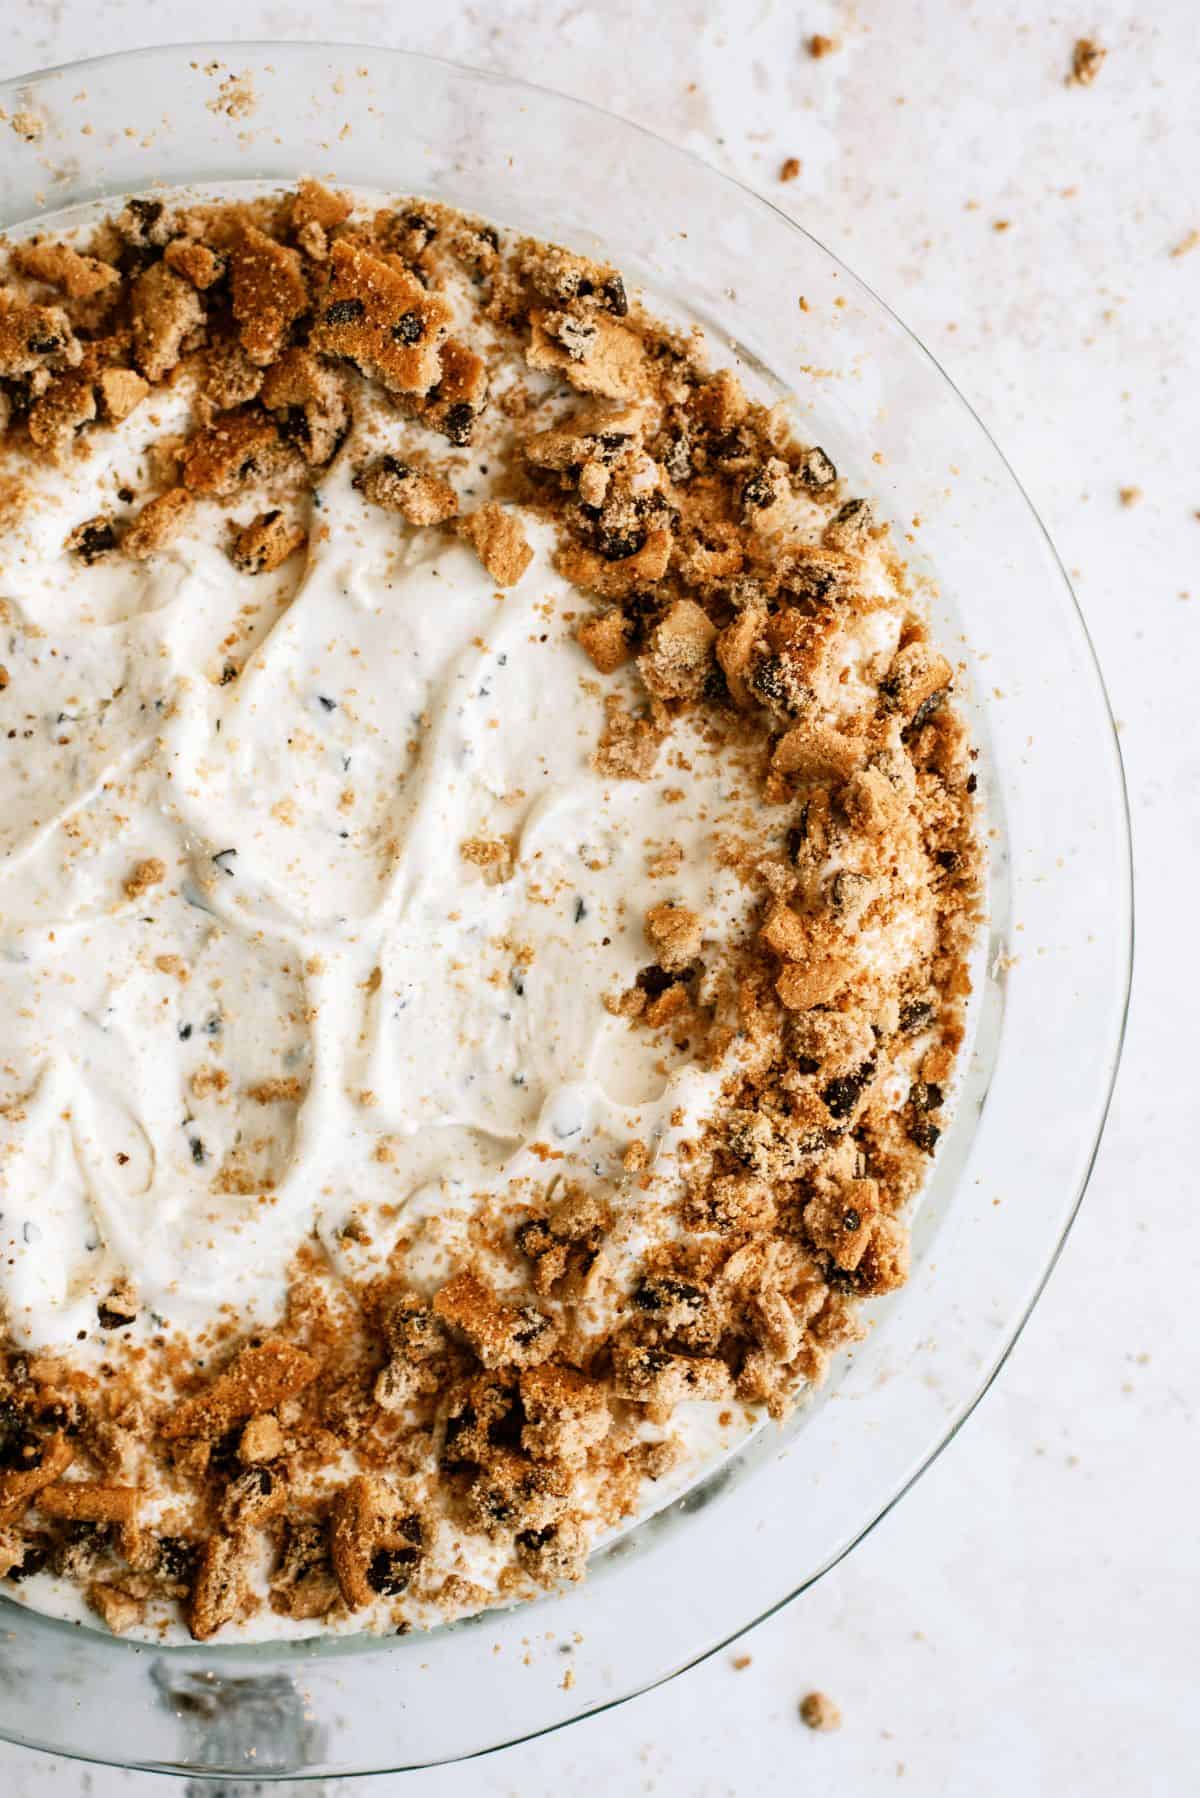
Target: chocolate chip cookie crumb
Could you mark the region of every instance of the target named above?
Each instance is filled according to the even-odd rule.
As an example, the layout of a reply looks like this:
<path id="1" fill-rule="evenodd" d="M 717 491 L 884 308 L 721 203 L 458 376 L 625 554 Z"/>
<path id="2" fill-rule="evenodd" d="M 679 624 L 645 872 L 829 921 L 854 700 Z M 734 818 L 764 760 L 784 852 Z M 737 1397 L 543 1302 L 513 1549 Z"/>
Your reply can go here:
<path id="1" fill-rule="evenodd" d="M 1080 38 L 1075 41 L 1072 53 L 1071 70 L 1067 80 L 1068 85 L 1090 86 L 1096 81 L 1108 52 L 1091 38 Z"/>
<path id="2" fill-rule="evenodd" d="M 799 1708 L 802 1721 L 811 1730 L 826 1733 L 841 1729 L 842 1715 L 838 1706 L 826 1694 L 815 1691 L 809 1693 L 801 1700 Z"/>
<path id="3" fill-rule="evenodd" d="M 258 516 L 236 533 L 230 552 L 232 560 L 242 572 L 253 575 L 273 571 L 304 546 L 307 540 L 307 532 L 297 521 L 290 519 L 279 509 L 273 509 Z"/>

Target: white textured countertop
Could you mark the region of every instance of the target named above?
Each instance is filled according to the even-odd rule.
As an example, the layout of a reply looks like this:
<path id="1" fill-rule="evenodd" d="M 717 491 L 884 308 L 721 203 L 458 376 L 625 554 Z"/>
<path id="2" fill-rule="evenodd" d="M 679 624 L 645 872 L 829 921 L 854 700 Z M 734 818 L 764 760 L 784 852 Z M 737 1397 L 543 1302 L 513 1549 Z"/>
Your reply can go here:
<path id="1" fill-rule="evenodd" d="M 1194 0 L 1100 0 L 1049 10 L 1044 0 L 664 1 L 489 0 L 427 9 L 356 0 L 326 10 L 262 0 L 7 0 L 4 74 L 158 39 L 326 36 L 404 46 L 533 77 L 640 120 L 768 191 L 884 296 L 927 343 L 983 417 L 1021 476 L 1071 572 L 1120 720 L 1134 815 L 1140 946 L 1130 1033 L 1112 1117 L 1088 1199 L 1051 1285 L 1002 1377 L 954 1444 L 893 1514 L 832 1575 L 738 1646 L 752 1664 L 737 1672 L 726 1654 L 623 1709 L 479 1763 L 375 1783 L 406 1798 L 551 1798 L 571 1789 L 620 1794 L 890 1793 L 1171 1798 L 1197 1789 L 1195 1599 L 1200 1571 L 1193 1418 L 1200 1354 L 1194 1320 L 1200 1229 L 1187 1160 L 1197 1110 L 1188 1031 L 1200 978 L 1175 944 L 1200 871 L 1200 423 L 1200 252 L 1170 255 L 1200 224 L 1200 17 Z M 145 1798 L 164 1783 L 0 1748 L 0 1789 L 13 1798 Z M 798 1722 L 797 1699 L 819 1686 L 843 1708 L 841 1733 L 815 1736 Z M 1064 86 L 1073 40 L 1087 33 L 1110 50 L 1095 86 Z M 815 62 L 803 48 L 812 31 L 841 39 L 839 52 Z M 795 155 L 802 175 L 779 186 L 779 162 Z"/>

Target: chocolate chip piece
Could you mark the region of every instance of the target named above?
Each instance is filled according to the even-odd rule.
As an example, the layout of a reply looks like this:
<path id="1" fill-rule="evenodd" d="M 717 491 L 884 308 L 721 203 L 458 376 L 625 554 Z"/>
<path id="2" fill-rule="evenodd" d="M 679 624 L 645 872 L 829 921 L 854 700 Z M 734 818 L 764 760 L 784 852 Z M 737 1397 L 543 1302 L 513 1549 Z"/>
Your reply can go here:
<path id="1" fill-rule="evenodd" d="M 42 335 L 34 334 L 27 337 L 27 348 L 33 353 L 41 355 L 48 355 L 62 348 L 65 339 L 55 334 Z"/>
<path id="2" fill-rule="evenodd" d="M 902 733 L 902 739 L 907 743 L 913 735 L 921 729 L 924 725 L 940 708 L 948 696 L 948 688 L 943 688 L 930 695 L 923 701 Z"/>
<path id="3" fill-rule="evenodd" d="M 400 1594 L 408 1587 L 418 1555 L 414 1548 L 383 1548 L 376 1551 L 369 1564 L 366 1577 L 371 1589 L 381 1596 L 388 1597 Z"/>
<path id="4" fill-rule="evenodd" d="M 932 1023 L 935 1013 L 933 1004 L 926 1000 L 917 1000 L 909 1002 L 901 1007 L 899 1018 L 900 1030 L 906 1033 L 912 1033 L 927 1027 Z"/>
<path id="5" fill-rule="evenodd" d="M 454 445 L 461 447 L 469 444 L 475 414 L 470 405 L 463 401 L 447 409 L 443 423 L 444 433 Z"/>
<path id="6" fill-rule="evenodd" d="M 513 1342 L 519 1346 L 526 1347 L 537 1341 L 550 1327 L 550 1320 L 531 1306 L 521 1308 L 521 1322 L 513 1331 Z"/>
<path id="7" fill-rule="evenodd" d="M 932 1154 L 941 1134 L 940 1129 L 926 1118 L 921 1118 L 911 1127 L 910 1136 L 915 1145 L 925 1153 Z"/>
<path id="8" fill-rule="evenodd" d="M 149 232 L 162 216 L 165 204 L 160 200 L 134 197 L 127 200 L 127 209 L 131 214 L 143 233 Z"/>
<path id="9" fill-rule="evenodd" d="M 834 484 L 838 478 L 836 467 L 822 449 L 815 446 L 807 451 L 798 471 L 803 484 L 813 490 L 819 490 Z"/>
<path id="10" fill-rule="evenodd" d="M 20 1470 L 35 1466 L 40 1453 L 39 1440 L 31 1427 L 28 1415 L 10 1399 L 0 1400 L 0 1468 L 8 1470 Z"/>
<path id="11" fill-rule="evenodd" d="M 971 773 L 968 777 L 966 784 L 966 789 L 967 793 L 972 795 L 976 792 L 978 784 L 976 773 Z"/>
<path id="12" fill-rule="evenodd" d="M 629 532 L 615 531 L 601 532 L 598 541 L 599 552 L 609 562 L 623 560 L 636 553 L 643 547 L 646 533 L 638 531 Z"/>
<path id="13" fill-rule="evenodd" d="M 912 1086 L 911 1097 L 914 1106 L 920 1113 L 939 1109 L 944 1104 L 944 1092 L 939 1083 L 916 1081 Z"/>
<path id="14" fill-rule="evenodd" d="M 609 312 L 620 319 L 627 316 L 629 308 L 627 295 L 622 276 L 617 274 L 605 282 L 601 290 L 601 296 Z"/>
<path id="15" fill-rule="evenodd" d="M 158 1559 L 159 1569 L 167 1578 L 176 1581 L 191 1581 L 198 1557 L 198 1546 L 185 1538 L 177 1536 L 167 1536 L 160 1539 L 158 1545 L 159 1555 Z"/>
<path id="16" fill-rule="evenodd" d="M 14 1583 L 19 1583 L 44 1569 L 49 1558 L 49 1547 L 35 1543 L 26 1548 L 21 1562 L 10 1569 L 6 1577 Z"/>
<path id="17" fill-rule="evenodd" d="M 857 1231 L 861 1226 L 861 1216 L 857 1209 L 850 1208 L 843 1214 L 842 1227 L 849 1232 Z"/>
<path id="18" fill-rule="evenodd" d="M 392 328 L 392 337 L 398 341 L 411 345 L 418 343 L 424 335 L 425 325 L 420 313 L 415 310 L 410 310 L 403 314 Z"/>
<path id="19" fill-rule="evenodd" d="M 749 685 L 756 695 L 768 705 L 786 707 L 788 703 L 788 695 L 783 663 L 779 657 L 766 657 L 756 665 L 749 678 Z"/>
<path id="20" fill-rule="evenodd" d="M 520 1447 L 522 1432 L 527 1421 L 525 1409 L 518 1391 L 514 1389 L 509 1396 L 508 1408 L 488 1425 L 488 1441 L 494 1447 L 516 1450 Z"/>
<path id="21" fill-rule="evenodd" d="M 656 963 L 640 970 L 636 977 L 636 985 L 651 1000 L 655 999 L 676 982 L 677 976 L 668 972 Z"/>
<path id="22" fill-rule="evenodd" d="M 704 1307 L 704 1295 L 698 1287 L 673 1277 L 665 1276 L 642 1280 L 632 1293 L 632 1303 L 639 1309 L 650 1314 L 677 1306 L 684 1305 L 698 1314 Z"/>
<path id="23" fill-rule="evenodd" d="M 287 408 L 278 420 L 278 428 L 280 436 L 286 443 L 302 448 L 307 448 L 311 440 L 310 424 L 304 406 L 292 405 Z"/>
<path id="24" fill-rule="evenodd" d="M 159 252 L 148 244 L 128 242 L 123 245 L 118 257 L 116 265 L 119 273 L 128 280 L 134 279 L 159 258 Z"/>
<path id="25" fill-rule="evenodd" d="M 449 1416 L 446 1420 L 444 1442 L 445 1447 L 448 1451 L 461 1434 L 475 1427 L 478 1420 L 474 1406 L 466 1403 L 460 1411 Z"/>
<path id="26" fill-rule="evenodd" d="M 325 314 L 325 323 L 332 325 L 344 325 L 356 323 L 363 318 L 365 310 L 363 300 L 353 297 L 332 302 L 327 308 Z"/>
<path id="27" fill-rule="evenodd" d="M 848 1116 L 853 1110 L 862 1092 L 873 1076 L 875 1064 L 873 1059 L 869 1059 L 852 1074 L 835 1078 L 822 1090 L 822 1099 L 833 1117 L 840 1120 Z"/>
<path id="28" fill-rule="evenodd" d="M 116 548 L 117 538 L 112 522 L 103 518 L 85 522 L 74 534 L 71 546 L 72 552 L 87 565 Z"/>
<path id="29" fill-rule="evenodd" d="M 718 663 L 713 663 L 705 674 L 702 690 L 702 698 L 712 705 L 724 707 L 729 705 L 731 701 L 726 675 Z"/>
<path id="30" fill-rule="evenodd" d="M 741 496 L 744 508 L 763 509 L 770 506 L 775 501 L 775 493 L 771 482 L 764 472 L 760 471 L 749 477 L 743 485 Z"/>
<path id="31" fill-rule="evenodd" d="M 134 1316 L 102 1300 L 98 1305 L 97 1310 L 98 1320 L 101 1327 L 105 1329 L 120 1329 L 130 1326 L 134 1321 Z"/>

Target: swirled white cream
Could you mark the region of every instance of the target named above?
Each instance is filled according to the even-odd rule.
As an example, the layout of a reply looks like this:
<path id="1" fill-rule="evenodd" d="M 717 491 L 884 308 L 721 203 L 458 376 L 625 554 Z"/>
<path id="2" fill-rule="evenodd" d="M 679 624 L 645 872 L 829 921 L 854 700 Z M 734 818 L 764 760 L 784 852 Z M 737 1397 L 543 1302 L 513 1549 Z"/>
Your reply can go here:
<path id="1" fill-rule="evenodd" d="M 652 1168 L 606 1245 L 616 1280 L 638 1266 L 652 1210 L 678 1195 L 677 1148 L 712 1106 L 722 1077 L 605 1008 L 654 957 L 643 930 L 648 909 L 672 899 L 703 917 L 707 963 L 751 928 L 755 895 L 716 850 L 730 836 L 761 844 L 764 817 L 754 781 L 700 732 L 679 721 L 650 781 L 605 779 L 591 764 L 617 677 L 599 681 L 574 636 L 590 604 L 553 570 L 551 528 L 524 517 L 535 559 L 516 587 L 499 591 L 471 548 L 442 531 L 416 531 L 366 502 L 351 482 L 356 465 L 414 430 L 397 419 L 364 419 L 302 512 L 308 547 L 271 575 L 242 574 L 226 554 L 229 530 L 264 508 L 261 492 L 228 511 L 202 501 L 173 545 L 147 563 L 115 553 L 87 567 L 64 547 L 79 522 L 149 496 L 148 446 L 191 425 L 188 394 L 158 389 L 123 425 L 92 434 L 89 454 L 56 471 L 29 471 L 30 500 L 0 542 L 0 994 L 0 1307 L 17 1342 L 95 1364 L 113 1347 L 99 1308 L 122 1287 L 139 1307 L 122 1349 L 168 1332 L 203 1347 L 213 1326 L 268 1326 L 282 1315 L 295 1251 L 315 1234 L 336 1270 L 359 1279 L 383 1271 L 401 1241 L 405 1281 L 432 1293 L 458 1265 L 487 1257 L 471 1227 L 515 1186 L 526 1199 L 556 1174 L 628 1190 L 621 1157 L 635 1137 L 649 1148 Z M 870 703 L 896 648 L 905 601 L 874 551 L 861 572 L 878 610 L 856 609 L 832 643 L 816 698 L 832 723 Z M 748 1417 L 695 1404 L 671 1420 L 688 1452 L 646 1508 L 673 1497 L 744 1434 Z M 486 1589 L 507 1552 L 444 1521 L 433 1558 Z M 862 953 L 906 960 L 927 948 L 934 922 L 915 890 L 913 907 Z M 84 1615 L 77 1590 L 39 1575 L 19 1595 L 39 1608 Z M 486 449 L 456 460 L 463 510 L 486 497 Z M 312 1633 L 263 1611 L 247 1634 Z M 488 868 L 463 850 L 481 841 L 504 845 L 505 864 Z M 161 864 L 161 879 L 134 879 L 143 864 Z"/>
<path id="2" fill-rule="evenodd" d="M 0 706 L 0 1101 L 0 1290 L 17 1338 L 42 1347 L 95 1345 L 98 1301 L 128 1276 L 149 1328 L 277 1317 L 293 1250 L 315 1228 L 338 1264 L 383 1263 L 399 1229 L 417 1236 L 408 1275 L 436 1284 L 479 1198 L 524 1173 L 545 1177 L 544 1148 L 604 1174 L 632 1135 L 661 1140 L 672 1111 L 703 1108 L 714 1077 L 676 1065 L 602 1005 L 651 959 L 642 931 L 647 906 L 674 897 L 699 910 L 714 941 L 743 924 L 749 895 L 712 857 L 712 837 L 741 821 L 732 771 L 698 740 L 684 739 L 651 782 L 604 780 L 589 763 L 603 723 L 602 695 L 572 634 L 581 601 L 550 568 L 547 532 L 527 521 L 538 555 L 517 588 L 501 594 L 469 548 L 435 533 L 414 533 L 360 499 L 345 455 L 320 488 L 307 553 L 268 578 L 239 575 L 222 548 L 226 522 L 214 505 L 199 506 L 187 533 L 150 565 L 115 556 L 86 569 L 61 549 L 68 532 L 135 478 L 142 434 L 132 420 L 68 473 L 44 476 L 36 503 L 0 543 L 5 689 Z M 461 847 L 475 837 L 511 840 L 514 872 L 491 885 Z M 646 864 L 670 840 L 684 850 L 678 874 L 652 880 Z M 159 860 L 166 877 L 130 898 L 124 885 L 140 862 Z M 292 1083 L 298 1097 L 260 1102 L 269 1081 Z"/>

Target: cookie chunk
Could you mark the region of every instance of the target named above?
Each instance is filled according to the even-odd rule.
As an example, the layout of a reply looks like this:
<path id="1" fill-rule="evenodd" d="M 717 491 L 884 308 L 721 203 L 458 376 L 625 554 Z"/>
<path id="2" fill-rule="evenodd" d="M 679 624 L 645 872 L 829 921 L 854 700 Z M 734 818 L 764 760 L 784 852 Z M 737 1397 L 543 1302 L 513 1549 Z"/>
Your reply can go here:
<path id="1" fill-rule="evenodd" d="M 388 390 L 402 394 L 425 394 L 436 385 L 442 372 L 438 349 L 453 314 L 441 296 L 427 291 L 407 269 L 394 260 L 387 261 L 343 238 L 331 248 L 329 285 L 321 300 L 311 340 L 314 347 L 332 356 L 345 357 Z"/>

